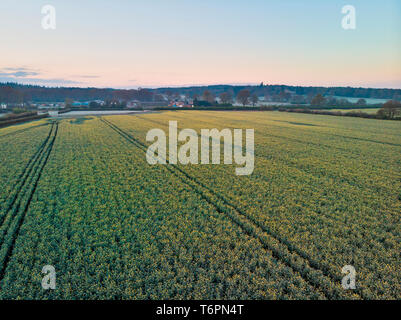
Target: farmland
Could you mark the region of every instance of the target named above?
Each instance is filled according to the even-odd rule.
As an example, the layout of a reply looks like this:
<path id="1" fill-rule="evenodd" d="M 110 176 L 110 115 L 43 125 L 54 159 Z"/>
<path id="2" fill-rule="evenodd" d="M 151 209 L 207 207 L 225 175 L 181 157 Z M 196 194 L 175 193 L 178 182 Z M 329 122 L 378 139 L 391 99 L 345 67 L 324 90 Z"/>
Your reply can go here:
<path id="1" fill-rule="evenodd" d="M 359 109 L 330 109 L 330 111 L 335 112 L 339 111 L 340 112 L 362 112 L 370 114 L 374 114 L 378 112 L 381 109 L 377 108 L 363 108 Z"/>
<path id="2" fill-rule="evenodd" d="M 401 122 L 278 112 L 242 112 L 182 111 L 139 115 L 120 115 L 39 121 L 0 129 L 1 166 L 0 171 L 0 299 L 401 299 Z M 180 129 L 191 128 L 198 132 L 205 128 L 255 129 L 255 168 L 250 176 L 235 176 L 235 165 L 148 165 L 145 156 L 147 147 L 146 134 L 150 129 L 159 128 L 167 132 L 170 120 L 176 120 Z M 53 264 L 57 273 L 57 289 L 45 291 L 41 288 L 42 267 Z M 352 264 L 357 273 L 355 290 L 344 290 L 341 285 L 342 268 Z"/>

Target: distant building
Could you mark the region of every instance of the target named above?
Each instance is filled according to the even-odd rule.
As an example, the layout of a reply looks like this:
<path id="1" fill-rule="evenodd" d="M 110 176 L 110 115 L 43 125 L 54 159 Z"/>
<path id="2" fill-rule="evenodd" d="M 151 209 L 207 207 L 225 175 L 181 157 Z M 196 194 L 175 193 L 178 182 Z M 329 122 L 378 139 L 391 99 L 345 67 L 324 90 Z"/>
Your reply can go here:
<path id="1" fill-rule="evenodd" d="M 53 109 L 64 108 L 65 104 L 61 102 L 54 102 L 50 103 L 46 102 L 47 103 L 43 103 L 31 104 L 31 106 L 36 107 L 39 109 Z"/>
<path id="2" fill-rule="evenodd" d="M 103 106 L 105 105 L 105 101 L 101 100 L 94 100 L 93 102 L 97 103 L 98 105 Z"/>
<path id="3" fill-rule="evenodd" d="M 186 108 L 193 108 L 193 104 L 186 101 L 172 101 L 171 103 L 170 101 L 169 107 Z"/>
<path id="4" fill-rule="evenodd" d="M 130 100 L 132 101 L 128 101 L 127 104 L 127 108 L 138 108 L 140 106 L 140 102 L 136 100 Z"/>
<path id="5" fill-rule="evenodd" d="M 72 104 L 73 107 L 88 106 L 89 106 L 89 103 L 91 102 L 87 101 L 83 102 L 78 101 L 74 101 Z"/>
<path id="6" fill-rule="evenodd" d="M 53 107 L 49 104 L 45 103 L 42 103 L 38 105 L 38 109 L 49 109 Z"/>

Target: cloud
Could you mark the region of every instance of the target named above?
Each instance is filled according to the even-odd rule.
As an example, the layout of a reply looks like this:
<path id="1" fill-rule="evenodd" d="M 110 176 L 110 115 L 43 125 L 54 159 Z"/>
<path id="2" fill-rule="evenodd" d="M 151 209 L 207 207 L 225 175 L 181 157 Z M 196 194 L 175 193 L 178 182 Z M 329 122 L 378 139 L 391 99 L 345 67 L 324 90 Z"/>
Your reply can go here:
<path id="1" fill-rule="evenodd" d="M 94 75 L 77 75 L 79 76 L 75 76 L 81 78 L 86 78 L 90 79 L 95 78 L 100 78 L 100 76 Z"/>
<path id="2" fill-rule="evenodd" d="M 31 72 L 21 71 L 17 71 L 15 72 L 0 72 L 0 76 L 14 77 L 19 78 L 24 78 L 30 76 L 35 76 L 40 74 L 37 72 Z"/>
<path id="3" fill-rule="evenodd" d="M 24 67 L 6 67 L 4 68 L 0 68 L 0 76 L 6 77 L 25 78 L 31 76 L 36 76 L 40 74 L 37 70 L 32 69 Z"/>
<path id="4" fill-rule="evenodd" d="M 31 69 L 24 67 L 17 67 L 19 68 L 11 67 L 5 67 L 7 68 L 3 68 L 0 70 L 13 71 L 27 71 L 31 70 Z"/>
<path id="5" fill-rule="evenodd" d="M 26 67 L 5 67 L 0 69 L 0 82 L 16 82 L 22 84 L 45 85 L 61 86 L 81 84 L 83 82 L 66 79 L 60 78 L 52 78 L 36 77 L 44 74 L 39 71 L 40 70 L 33 69 Z"/>

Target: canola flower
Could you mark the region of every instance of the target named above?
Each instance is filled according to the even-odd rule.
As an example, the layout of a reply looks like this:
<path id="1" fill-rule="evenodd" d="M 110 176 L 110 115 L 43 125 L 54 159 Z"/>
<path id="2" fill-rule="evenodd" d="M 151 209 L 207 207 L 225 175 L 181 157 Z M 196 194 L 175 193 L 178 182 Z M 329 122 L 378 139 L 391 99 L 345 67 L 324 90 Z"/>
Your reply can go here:
<path id="1" fill-rule="evenodd" d="M 400 249 L 401 131 L 399 122 L 269 112 L 188 112 L 184 111 L 136 116 L 109 116 L 101 118 L 87 118 L 83 121 L 61 120 L 58 126 L 58 132 L 25 215 L 18 222 L 22 223 L 16 235 L 17 217 L 6 211 L 7 218 L 0 227 L 1 246 L 12 249 L 7 256 L 5 269 L 0 281 L 0 298 L 65 299 L 399 299 L 401 270 L 399 256 Z M 177 120 L 181 128 L 191 128 L 199 132 L 203 128 L 255 128 L 255 170 L 251 176 L 237 177 L 232 167 L 224 165 L 184 165 L 150 166 L 146 161 L 146 132 L 153 128 L 167 129 L 169 120 Z M 1 155 L 8 165 L 2 172 L 2 184 L 14 189 L 17 177 L 49 134 L 50 126 L 44 126 L 4 137 L 9 143 L 2 143 L 3 129 L 0 129 L 0 146 L 6 149 L 13 140 L 15 149 Z M 42 266 L 52 264 L 57 272 L 57 290 L 43 291 L 40 286 Z M 357 291 L 345 291 L 341 288 L 342 266 L 352 264 L 357 272 Z M 23 201 L 29 194 L 36 176 L 28 174 Z M 12 246 L 6 246 L 4 240 L 16 238 Z M 4 201 L 10 200 L 9 194 L 4 192 Z"/>

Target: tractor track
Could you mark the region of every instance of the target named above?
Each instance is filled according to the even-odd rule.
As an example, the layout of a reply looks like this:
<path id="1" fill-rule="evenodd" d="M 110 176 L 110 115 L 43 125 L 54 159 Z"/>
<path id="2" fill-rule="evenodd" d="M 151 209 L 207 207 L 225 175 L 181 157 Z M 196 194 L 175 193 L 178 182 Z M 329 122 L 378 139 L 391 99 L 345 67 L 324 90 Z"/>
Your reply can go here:
<path id="1" fill-rule="evenodd" d="M 320 176 L 307 170 L 303 167 L 291 162 L 286 162 L 285 165 L 301 172 L 308 176 L 320 179 Z M 349 226 L 349 222 L 340 217 L 335 216 L 326 214 L 322 214 L 327 223 L 340 223 L 346 226 L 345 227 Z M 325 179 L 332 179 L 338 183 L 340 182 L 349 186 L 356 189 L 361 190 L 362 186 L 348 180 L 342 181 L 337 176 L 333 176 L 325 175 Z M 355 234 L 355 228 L 359 229 L 359 234 L 363 231 L 366 226 L 359 223 L 353 223 L 353 227 L 349 228 L 349 233 Z M 146 117 L 137 116 L 136 117 L 148 122 L 157 124 L 157 125 L 166 127 L 166 124 L 152 119 L 144 118 Z M 386 211 L 391 213 L 392 217 L 399 220 L 398 216 L 398 212 L 393 212 L 391 208 L 386 208 Z M 264 155 L 259 154 L 255 154 L 255 157 L 263 159 L 271 160 L 270 158 Z M 380 223 L 381 220 L 373 216 L 368 217 L 376 222 L 374 223 Z M 397 238 L 399 235 L 395 233 L 388 231 L 391 235 Z M 368 189 L 374 192 L 378 191 L 370 186 L 369 185 Z M 213 125 L 215 125 L 214 123 L 201 120 L 202 122 Z M 228 196 L 229 197 L 229 201 L 233 201 L 232 197 Z M 264 176 L 259 179 L 265 180 Z M 228 128 L 234 129 L 232 126 Z M 234 144 L 233 147 L 237 147 Z M 329 182 L 329 180 L 326 181 Z"/>
<path id="2" fill-rule="evenodd" d="M 17 178 L 17 182 L 12 189 L 8 198 L 6 201 L 5 206 L 8 202 L 7 208 L 2 212 L 0 211 L 0 227 L 1 226 L 5 217 L 5 213 L 7 213 L 15 203 L 17 196 L 33 168 L 34 165 L 40 155 L 48 142 L 52 133 L 53 124 L 48 134 L 44 141 L 35 152 L 29 160 L 23 170 Z M 0 210 L 3 209 L 0 206 Z"/>
<path id="3" fill-rule="evenodd" d="M 0 227 L 0 281 L 2 280 L 13 252 L 19 233 L 32 200 L 44 168 L 47 163 L 57 136 L 58 130 L 58 122 L 52 124 L 49 134 L 42 145 L 30 160 L 21 176 L 23 179 L 15 188 L 15 194 L 13 195 L 9 205 L 2 219 L 2 223 Z"/>
<path id="4" fill-rule="evenodd" d="M 215 208 L 221 214 L 225 215 L 238 226 L 242 229 L 244 233 L 255 238 L 262 244 L 263 248 L 275 258 L 301 276 L 303 280 L 323 294 L 326 299 L 348 299 L 353 297 L 343 290 L 340 285 L 341 281 L 341 275 L 333 275 L 330 271 L 328 267 L 321 266 L 306 254 L 278 235 L 267 227 L 262 225 L 235 205 L 231 203 L 223 196 L 197 180 L 174 164 L 170 164 L 163 167 L 176 176 L 198 194 L 202 198 Z M 147 146 L 109 121 L 102 118 L 100 120 L 129 142 L 146 153 Z M 353 295 L 360 299 L 367 298 L 361 290 L 355 290 Z"/>

